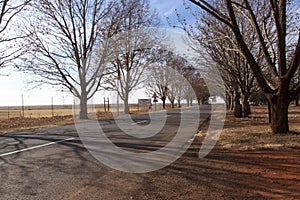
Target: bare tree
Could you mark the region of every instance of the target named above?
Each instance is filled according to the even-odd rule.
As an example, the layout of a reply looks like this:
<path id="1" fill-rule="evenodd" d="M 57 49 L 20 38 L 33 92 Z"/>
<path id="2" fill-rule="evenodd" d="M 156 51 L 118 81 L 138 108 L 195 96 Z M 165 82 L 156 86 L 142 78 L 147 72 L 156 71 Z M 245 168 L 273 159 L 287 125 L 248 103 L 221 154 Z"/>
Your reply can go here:
<path id="1" fill-rule="evenodd" d="M 114 55 L 115 58 L 111 64 L 111 68 L 108 69 L 108 72 L 113 74 L 105 79 L 105 89 L 117 91 L 118 94 L 124 103 L 124 111 L 127 115 L 129 112 L 129 96 L 132 91 L 139 88 L 146 78 L 144 75 L 145 70 L 152 61 L 153 50 L 155 49 L 157 42 L 153 35 L 157 35 L 156 30 L 151 28 L 158 26 L 158 21 L 157 14 L 150 9 L 150 5 L 148 0 L 121 0 L 116 12 L 122 13 L 123 17 L 120 22 L 120 33 L 115 39 L 118 43 L 116 52 Z"/>
<path id="2" fill-rule="evenodd" d="M 161 101 L 163 102 L 162 105 L 163 109 L 167 108 L 166 107 L 166 103 L 168 88 L 167 86 L 169 77 L 166 71 L 164 65 L 163 67 L 157 64 L 156 65 L 152 65 L 152 66 L 148 73 L 148 79 L 146 83 L 146 88 L 147 94 L 151 95 L 149 96 L 156 94 Z"/>
<path id="3" fill-rule="evenodd" d="M 197 99 L 198 105 L 202 104 L 206 104 L 208 102 L 210 95 L 209 91 L 204 79 L 202 78 L 200 73 L 197 71 L 195 71 L 189 79 L 189 81 L 192 87 L 193 88 Z"/>
<path id="4" fill-rule="evenodd" d="M 148 79 L 146 87 L 147 87 L 147 91 L 150 91 L 150 94 L 156 93 L 163 102 L 163 107 L 165 110 L 165 102 L 167 98 L 170 102 L 173 109 L 175 106 L 175 99 L 178 103 L 178 107 L 181 107 L 181 101 L 185 98 L 188 102 L 192 102 L 194 97 L 195 97 L 194 92 L 200 103 L 201 102 L 205 102 L 206 98 L 208 101 L 209 93 L 207 87 L 203 79 L 194 67 L 184 58 L 171 51 L 160 49 L 157 54 L 158 54 L 157 58 L 154 63 L 147 71 Z"/>
<path id="5" fill-rule="evenodd" d="M 30 72 L 38 77 L 32 81 L 37 83 L 54 85 L 68 89 L 72 94 L 80 100 L 80 119 L 88 119 L 87 106 L 87 102 L 99 90 L 105 64 L 109 58 L 111 48 L 110 39 L 117 31 L 118 25 L 120 17 L 120 13 L 112 13 L 114 4 L 111 2 L 103 0 L 99 1 L 89 0 L 84 1 L 78 0 L 37 0 L 32 2 L 32 9 L 26 27 L 26 31 L 31 33 L 31 37 L 27 41 L 31 48 L 28 50 L 28 54 L 23 57 L 24 64 L 23 68 L 28 72 Z"/>
<path id="6" fill-rule="evenodd" d="M 175 54 L 171 54 L 168 64 L 173 70 L 178 72 L 173 75 L 170 82 L 168 85 L 168 90 L 167 94 L 168 98 L 174 108 L 174 102 L 176 98 L 180 108 L 180 102 L 184 96 L 187 98 L 187 101 L 191 102 L 194 100 L 190 97 L 196 97 L 199 105 L 208 101 L 210 95 L 206 84 L 204 80 L 201 76 L 199 70 L 186 60 L 186 59 Z M 183 76 L 186 82 L 182 80 Z M 193 91 L 190 90 L 193 89 Z"/>
<path id="7" fill-rule="evenodd" d="M 201 45 L 192 44 L 198 48 L 204 48 L 206 52 L 211 58 L 214 63 L 216 63 L 216 68 L 212 68 L 211 71 L 205 70 L 210 73 L 207 76 L 214 77 L 215 70 L 219 70 L 221 76 L 225 85 L 226 92 L 227 108 L 234 110 L 234 115 L 237 117 L 248 117 L 251 112 L 250 109 L 249 100 L 250 94 L 258 89 L 255 86 L 255 78 L 247 61 L 243 54 L 240 53 L 233 35 L 229 28 L 225 25 L 220 23 L 213 17 L 209 14 L 202 14 L 198 21 L 191 27 L 183 20 L 179 18 L 179 20 L 191 39 L 190 41 Z M 255 38 L 254 31 L 250 24 L 242 22 L 243 16 L 239 15 L 237 15 L 238 19 L 241 20 L 241 27 L 244 31 L 245 38 L 251 50 L 259 44 Z M 261 51 L 258 51 L 256 55 L 258 58 Z M 194 12 L 194 16 L 196 17 L 198 13 Z M 209 66 L 205 66 L 206 68 L 210 68 Z"/>
<path id="8" fill-rule="evenodd" d="M 171 107 L 174 108 L 175 106 L 175 101 L 176 99 L 180 101 L 181 100 L 184 87 L 184 81 L 182 80 L 182 76 L 187 77 L 188 75 L 187 73 L 190 66 L 189 66 L 187 61 L 183 58 L 171 52 L 168 53 L 167 66 L 173 70 L 168 70 L 167 74 L 170 77 L 168 82 L 167 91 L 167 97 L 171 104 Z"/>
<path id="9" fill-rule="evenodd" d="M 17 34 L 15 29 L 17 29 L 17 27 L 13 25 L 13 21 L 24 9 L 29 4 L 31 0 L 21 0 L 17 1 L 7 0 L 1 0 L 0 3 L 0 47 L 1 45 L 0 52 L 0 68 L 2 68 L 13 60 L 19 57 L 22 53 L 23 49 L 17 43 L 17 41 L 25 37 L 27 35 L 21 35 Z"/>
<path id="10" fill-rule="evenodd" d="M 255 83 L 255 78 L 244 56 L 236 49 L 234 41 L 232 41 L 230 33 L 226 31 L 226 27 L 220 30 L 212 28 L 215 24 L 211 24 L 210 33 L 208 33 L 206 28 L 204 34 L 206 36 L 204 40 L 199 41 L 206 49 L 209 53 L 213 60 L 218 64 L 218 68 L 221 73 L 223 80 L 227 86 L 228 91 L 226 92 L 229 94 L 235 94 L 230 98 L 234 100 L 234 110 L 235 116 L 240 117 L 248 117 L 250 113 L 250 108 L 248 100 L 252 92 L 254 92 L 256 88 L 254 85 Z"/>
<path id="11" fill-rule="evenodd" d="M 232 32 L 239 50 L 245 57 L 257 81 L 261 88 L 267 96 L 271 105 L 272 115 L 272 124 L 271 126 L 273 133 L 286 133 L 289 131 L 288 120 L 288 109 L 290 102 L 300 93 L 300 84 L 290 89 L 290 83 L 300 65 L 300 31 L 296 29 L 290 29 L 288 33 L 288 22 L 287 18 L 297 14 L 291 11 L 293 2 L 297 6 L 296 1 L 291 1 L 281 0 L 275 1 L 271 0 L 259 1 L 241 0 L 237 1 L 227 0 L 210 1 L 200 0 L 189 0 L 189 1 L 215 18 L 218 22 L 227 26 Z M 255 32 L 255 38 L 259 44 L 256 49 L 251 49 L 247 40 L 246 30 L 242 29 L 241 22 L 238 17 L 240 12 L 244 17 L 243 22 L 248 22 L 252 27 Z M 256 57 L 258 49 L 262 49 L 262 53 L 261 57 Z M 263 58 L 263 62 L 259 61 Z M 220 9 L 225 7 L 227 9 Z M 270 31 L 267 30 L 276 30 Z"/>
<path id="12" fill-rule="evenodd" d="M 177 92 L 182 92 L 179 89 L 180 83 L 178 83 L 178 73 L 179 66 L 175 59 L 176 55 L 172 52 L 164 49 L 165 48 L 159 48 L 155 54 L 155 59 L 151 65 L 148 69 L 146 73 L 148 78 L 146 82 L 147 93 L 151 95 L 156 94 L 158 98 L 162 100 L 163 104 L 163 109 L 167 108 L 166 107 L 166 101 L 168 98 L 172 106 L 174 109 L 174 104 L 176 97 L 180 99 L 182 98 L 178 96 Z"/>

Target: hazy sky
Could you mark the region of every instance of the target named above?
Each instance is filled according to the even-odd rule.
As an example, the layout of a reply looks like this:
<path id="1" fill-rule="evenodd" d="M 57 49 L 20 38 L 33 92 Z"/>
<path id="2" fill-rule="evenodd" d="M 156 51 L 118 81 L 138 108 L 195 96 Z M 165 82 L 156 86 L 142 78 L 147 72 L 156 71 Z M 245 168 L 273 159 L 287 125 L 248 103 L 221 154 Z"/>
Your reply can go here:
<path id="1" fill-rule="evenodd" d="M 21 105 L 21 97 L 23 93 L 23 96 L 25 105 L 49 105 L 51 102 L 51 98 L 53 95 L 54 104 L 72 104 L 73 100 L 73 96 L 66 92 L 62 92 L 58 89 L 50 86 L 44 86 L 39 89 L 31 89 L 31 86 L 27 84 L 27 80 L 30 80 L 30 77 L 24 73 L 16 72 L 16 70 L 11 68 L 4 68 L 0 70 L 0 92 L 1 90 L 0 106 L 6 106 Z M 163 21 L 161 26 L 164 28 L 170 29 L 166 21 L 166 17 L 169 16 L 174 22 L 175 12 L 174 14 L 176 8 L 180 13 L 184 11 L 182 0 L 151 0 L 151 4 L 153 8 L 155 8 L 160 15 Z M 103 103 L 103 97 L 112 97 L 112 93 L 104 91 L 97 94 L 94 99 L 94 103 Z M 143 91 L 139 91 L 131 96 L 131 102 L 136 103 L 138 98 L 147 98 Z M 180 34 L 174 37 L 178 39 Z M 182 42 L 177 39 L 177 42 Z"/>

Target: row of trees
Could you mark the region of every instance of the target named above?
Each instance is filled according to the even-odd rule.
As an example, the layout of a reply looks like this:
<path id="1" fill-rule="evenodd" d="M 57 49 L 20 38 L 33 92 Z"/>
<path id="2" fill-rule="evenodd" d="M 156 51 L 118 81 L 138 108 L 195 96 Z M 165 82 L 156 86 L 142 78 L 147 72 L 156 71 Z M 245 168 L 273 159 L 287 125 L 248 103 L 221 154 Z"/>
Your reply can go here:
<path id="1" fill-rule="evenodd" d="M 87 118 L 87 101 L 93 97 L 95 93 L 104 87 L 107 89 L 116 90 L 124 102 L 125 106 L 125 113 L 129 113 L 128 103 L 129 93 L 142 82 L 141 77 L 149 59 L 155 41 L 151 37 L 151 32 L 148 27 L 156 27 L 158 23 L 156 12 L 151 11 L 148 0 L 123 0 L 119 2 L 113 1 L 95 1 L 91 0 L 85 1 L 72 0 L 72 1 L 65 0 L 57 1 L 46 0 L 44 1 L 33 1 L 30 27 L 28 41 L 31 45 L 31 59 L 26 55 L 24 60 L 26 72 L 30 71 L 42 77 L 41 81 L 45 83 L 61 85 L 69 89 L 72 94 L 80 99 L 80 118 L 83 119 Z M 117 81 L 121 87 L 116 87 Z M 44 24 L 41 27 L 41 20 Z"/>
<path id="2" fill-rule="evenodd" d="M 150 27 L 157 27 L 159 23 L 157 14 L 151 10 L 147 0 L 122 0 L 118 2 L 111 0 L 96 1 L 92 0 L 2 0 L 1 5 L 0 23 L 1 39 L 0 65 L 5 66 L 17 57 L 23 61 L 17 63 L 18 67 L 40 77 L 34 82 L 51 84 L 66 88 L 75 96 L 80 99 L 80 118 L 87 118 L 87 101 L 103 86 L 108 89 L 116 89 L 116 83 L 120 84 L 118 92 L 125 103 L 125 112 L 128 112 L 128 101 L 129 93 L 143 82 L 143 76 L 147 66 L 153 65 L 152 77 L 156 77 L 160 65 L 170 65 L 178 71 L 183 70 L 185 78 L 190 72 L 190 83 L 203 83 L 201 77 L 197 77 L 195 70 L 188 70 L 182 59 L 177 59 L 175 55 L 168 55 L 167 51 L 163 60 L 153 60 L 154 56 L 161 48 Z M 213 62 L 217 63 L 226 87 L 228 107 L 234 106 L 236 116 L 248 116 L 250 112 L 248 102 L 250 94 L 258 88 L 266 95 L 271 108 L 272 129 L 273 133 L 285 133 L 289 131 L 288 120 L 288 109 L 290 102 L 299 96 L 300 90 L 300 54 L 299 5 L 297 0 L 264 0 L 259 2 L 252 0 L 217 0 L 213 1 L 197 0 L 188 0 L 193 7 L 186 6 L 193 13 L 196 20 L 191 24 L 179 16 L 179 21 L 199 52 L 203 52 L 203 46 Z M 176 98 L 179 103 L 183 96 L 180 88 L 176 82 L 167 82 L 167 86 L 159 83 L 151 86 L 163 85 L 166 92 L 160 96 L 163 100 L 167 95 L 172 103 Z M 205 66 L 209 77 L 213 76 L 214 72 L 209 70 L 209 66 Z M 23 11 L 22 16 L 16 22 L 12 19 Z M 11 28 L 10 23 L 15 23 L 19 29 Z M 182 63 L 181 68 L 177 68 L 178 63 Z"/>
<path id="3" fill-rule="evenodd" d="M 148 78 L 146 82 L 146 89 L 150 95 L 155 93 L 162 100 L 164 110 L 167 98 L 171 104 L 171 108 L 175 108 L 175 99 L 177 102 L 178 107 L 181 107 L 181 102 L 183 99 L 187 101 L 188 105 L 192 104 L 193 100 L 197 100 L 199 104 L 207 103 L 210 95 L 207 87 L 204 80 L 201 76 L 198 70 L 193 66 L 185 59 L 178 55 L 173 52 L 162 49 L 159 49 L 156 53 L 157 56 L 152 64 L 151 70 L 149 70 L 146 74 Z"/>
<path id="4" fill-rule="evenodd" d="M 271 125 L 273 133 L 286 133 L 289 131 L 288 120 L 288 108 L 292 100 L 299 96 L 300 90 L 300 81 L 299 77 L 300 65 L 300 43 L 299 14 L 300 6 L 298 1 L 274 0 L 265 0 L 261 1 L 247 0 L 217 0 L 213 1 L 199 0 L 189 0 L 190 4 L 185 5 L 194 15 L 196 22 L 195 24 L 188 24 L 186 20 L 179 16 L 179 20 L 183 28 L 190 37 L 200 48 L 204 47 L 205 51 L 210 55 L 213 62 L 217 63 L 226 87 L 228 106 L 235 104 L 235 112 L 236 116 L 247 116 L 250 112 L 248 104 L 248 100 L 251 93 L 259 89 L 265 94 L 271 107 Z M 207 70 L 209 75 L 214 75 Z M 241 99 L 242 105 L 239 105 Z"/>
<path id="5" fill-rule="evenodd" d="M 88 119 L 87 106 L 88 100 L 92 98 L 96 92 L 102 89 L 115 90 L 124 102 L 125 107 L 124 112 L 129 113 L 128 101 L 130 93 L 135 89 L 146 84 L 149 88 L 149 76 L 152 82 L 159 82 L 163 71 L 167 66 L 177 71 L 183 70 L 188 63 L 178 56 L 172 55 L 165 58 L 161 54 L 163 33 L 158 33 L 159 19 L 157 13 L 150 9 L 149 0 L 122 0 L 118 1 L 108 0 L 97 1 L 91 0 L 39 0 L 23 1 L 19 0 L 20 5 L 15 6 L 16 1 L 1 1 L 2 10 L 4 15 L 10 12 L 9 16 L 13 17 L 22 11 L 22 17 L 18 17 L 14 25 L 18 25 L 18 29 L 12 29 L 17 35 L 14 40 L 18 45 L 13 47 L 17 53 L 8 52 L 18 58 L 16 64 L 19 69 L 34 76 L 31 82 L 38 84 L 50 84 L 67 90 L 80 100 L 80 119 Z M 183 89 L 180 83 L 167 82 L 165 93 L 173 105 L 176 98 L 179 103 L 183 98 Z M 194 76 L 195 69 L 190 75 L 191 82 L 199 83 L 200 75 Z M 3 30 L 8 26 L 9 20 L 4 21 Z M 149 90 L 156 91 L 157 84 L 152 86 Z M 22 39 L 20 43 L 16 42 L 18 38 Z M 5 55 L 0 59 L 5 61 Z M 165 102 L 165 96 L 160 98 Z M 173 80 L 177 79 L 168 74 Z M 153 76 L 156 72 L 160 76 Z M 184 77 L 189 77 L 187 72 Z M 173 60 L 167 62 L 167 58 Z"/>

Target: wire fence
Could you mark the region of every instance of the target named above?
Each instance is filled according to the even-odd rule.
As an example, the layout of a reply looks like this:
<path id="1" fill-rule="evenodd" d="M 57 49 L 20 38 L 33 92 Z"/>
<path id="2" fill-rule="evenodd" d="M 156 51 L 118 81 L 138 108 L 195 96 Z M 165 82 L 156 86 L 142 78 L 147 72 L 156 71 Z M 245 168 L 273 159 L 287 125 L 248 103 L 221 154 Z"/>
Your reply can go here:
<path id="1" fill-rule="evenodd" d="M 9 119 L 13 118 L 22 117 L 22 115 L 21 111 L 15 110 L 10 110 L 8 111 L 0 111 L 0 119 Z"/>
<path id="2" fill-rule="evenodd" d="M 47 106 L 24 106 L 0 107 L 0 120 L 4 120 L 23 117 L 28 118 L 41 118 L 46 117 L 63 116 L 74 115 L 73 105 L 55 105 L 53 106 L 49 105 Z M 106 112 L 113 112 L 117 113 L 119 108 L 119 112 L 121 113 L 124 111 L 124 107 L 123 103 L 118 106 L 115 104 L 98 104 L 96 105 L 90 105 L 88 111 L 89 113 Z M 157 103 L 156 105 L 152 105 L 152 107 L 144 106 L 140 106 L 137 104 L 130 104 L 129 107 L 131 113 L 143 112 L 154 111 L 159 111 L 163 109 L 161 103 Z M 166 108 L 170 108 L 172 105 L 166 104 Z"/>

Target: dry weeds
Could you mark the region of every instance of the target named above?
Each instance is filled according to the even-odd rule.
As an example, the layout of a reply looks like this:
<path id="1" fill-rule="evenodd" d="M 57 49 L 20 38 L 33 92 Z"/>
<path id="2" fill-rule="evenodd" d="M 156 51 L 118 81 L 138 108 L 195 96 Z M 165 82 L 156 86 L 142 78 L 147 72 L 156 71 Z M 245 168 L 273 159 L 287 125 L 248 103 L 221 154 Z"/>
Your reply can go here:
<path id="1" fill-rule="evenodd" d="M 35 130 L 53 127 L 65 125 L 70 124 L 74 124 L 74 120 L 73 115 L 63 115 L 65 116 L 44 117 L 18 117 L 9 119 L 1 120 L 0 121 L 0 134 L 2 134 L 21 131 L 30 130 Z M 113 113 L 103 112 L 98 112 L 94 114 L 93 115 L 93 116 L 97 116 L 97 119 L 100 120 L 111 119 L 113 115 L 111 114 Z"/>
<path id="2" fill-rule="evenodd" d="M 218 144 L 221 148 L 225 149 L 238 150 L 265 150 L 270 149 L 272 150 L 286 148 L 300 148 L 300 107 L 296 107 L 291 104 L 289 113 L 290 133 L 286 134 L 272 134 L 271 131 L 270 125 L 268 122 L 267 107 L 252 107 L 252 113 L 250 118 L 234 118 L 233 114 L 232 112 L 228 112 L 226 119 L 225 125 L 220 138 Z"/>

